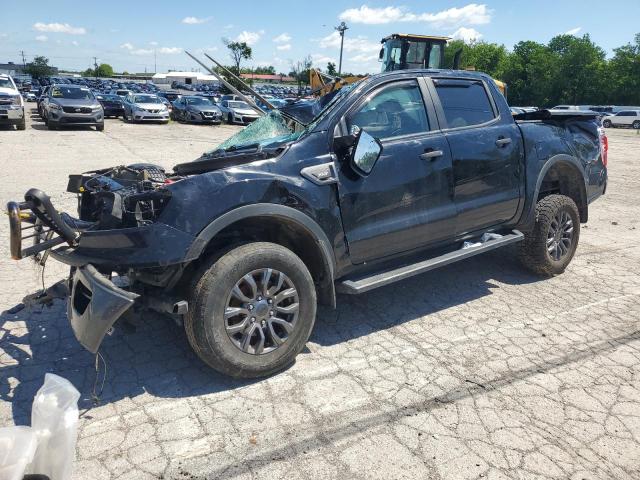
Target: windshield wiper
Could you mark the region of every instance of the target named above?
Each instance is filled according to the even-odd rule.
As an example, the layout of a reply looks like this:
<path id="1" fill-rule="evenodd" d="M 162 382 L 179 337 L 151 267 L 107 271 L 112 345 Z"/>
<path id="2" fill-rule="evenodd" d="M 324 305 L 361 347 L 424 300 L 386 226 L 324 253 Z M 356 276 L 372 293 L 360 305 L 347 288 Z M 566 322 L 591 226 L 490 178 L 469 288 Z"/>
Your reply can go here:
<path id="1" fill-rule="evenodd" d="M 239 150 L 243 150 L 247 149 L 256 148 L 260 147 L 260 142 L 255 142 L 257 143 L 246 144 L 236 145 L 232 145 L 223 150 L 226 152 L 230 152 Z"/>

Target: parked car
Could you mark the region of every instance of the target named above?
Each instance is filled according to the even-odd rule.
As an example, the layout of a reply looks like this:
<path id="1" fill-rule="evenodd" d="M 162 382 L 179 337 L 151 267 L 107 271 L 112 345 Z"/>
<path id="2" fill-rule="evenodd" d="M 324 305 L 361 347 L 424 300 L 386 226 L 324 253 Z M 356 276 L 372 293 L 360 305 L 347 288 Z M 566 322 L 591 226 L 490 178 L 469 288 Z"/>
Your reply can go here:
<path id="1" fill-rule="evenodd" d="M 640 129 L 640 110 L 624 110 L 612 115 L 607 115 L 602 118 L 602 125 L 607 128 L 612 127 L 631 127 L 635 129 Z"/>
<path id="2" fill-rule="evenodd" d="M 170 117 L 173 110 L 173 105 L 167 98 L 160 96 L 158 96 L 158 97 L 162 103 L 166 106 L 168 111 L 169 111 Z"/>
<path id="3" fill-rule="evenodd" d="M 153 165 L 131 165 L 71 176 L 67 190 L 78 197 L 80 220 L 58 212 L 41 190 L 29 189 L 23 203 L 9 203 L 11 254 L 15 258 L 37 254 L 55 244 L 64 246 L 51 250 L 49 257 L 72 266 L 68 315 L 76 338 L 90 351 L 96 354 L 106 333 L 124 313 L 153 308 L 183 321 L 188 340 L 199 357 L 215 370 L 238 377 L 266 376 L 291 364 L 303 348 L 314 326 L 317 302 L 335 307 L 338 293 L 359 294 L 505 245 L 519 244 L 523 265 L 542 276 L 561 275 L 577 251 L 581 224 L 588 220 L 590 203 L 605 192 L 607 183 L 607 141 L 590 112 L 541 111 L 523 114 L 525 121 L 511 115 L 506 101 L 488 74 L 448 70 L 413 70 L 372 75 L 339 90 L 308 125 L 277 111 L 270 112 L 197 160 L 177 165 L 169 173 Z M 57 236 L 28 250 L 22 248 L 21 223 L 45 219 Z M 117 287 L 110 279 L 113 272 L 122 277 Z"/>
<path id="4" fill-rule="evenodd" d="M 129 94 L 124 100 L 124 114 L 123 119 L 128 122 L 145 122 L 149 121 L 156 122 L 168 123 L 169 119 L 169 111 L 165 105 L 158 96 L 150 94 Z"/>
<path id="5" fill-rule="evenodd" d="M 209 99 L 198 96 L 182 96 L 173 103 L 173 109 L 171 113 L 171 118 L 178 121 L 194 123 L 199 123 L 220 124 L 222 120 L 222 113 L 220 109 L 212 103 Z"/>
<path id="6" fill-rule="evenodd" d="M 23 99 L 27 102 L 36 102 L 37 98 L 35 94 L 33 92 L 29 91 L 22 93 Z"/>
<path id="7" fill-rule="evenodd" d="M 42 103 L 43 115 L 44 120 L 49 130 L 54 130 L 63 126 L 94 126 L 97 131 L 104 131 L 104 112 L 102 106 L 88 88 L 69 84 L 55 84 L 50 88 L 46 97 Z"/>
<path id="8" fill-rule="evenodd" d="M 47 96 L 49 89 L 51 88 L 50 85 L 45 85 L 42 89 L 40 94 L 37 99 L 36 107 L 39 115 L 43 118 L 44 118 L 44 116 L 42 108 L 42 103 Z"/>
<path id="9" fill-rule="evenodd" d="M 123 98 L 116 94 L 100 94 L 96 96 L 97 100 L 99 101 L 103 108 L 105 117 L 119 117 L 124 116 L 124 109 Z"/>
<path id="10" fill-rule="evenodd" d="M 109 93 L 113 95 L 117 95 L 121 97 L 122 98 L 124 98 L 133 93 L 133 91 L 128 89 L 112 89 Z"/>
<path id="11" fill-rule="evenodd" d="M 228 124 L 238 123 L 247 124 L 256 120 L 260 114 L 246 102 L 237 100 L 222 100 L 219 105 L 223 117 Z"/>
<path id="12" fill-rule="evenodd" d="M 15 125 L 18 130 L 26 130 L 26 122 L 24 105 L 24 101 L 11 76 L 0 73 L 0 125 Z"/>
<path id="13" fill-rule="evenodd" d="M 165 91 L 159 91 L 155 94 L 160 97 L 165 98 L 170 102 L 174 102 L 176 100 L 181 96 L 180 92 L 169 90 Z"/>

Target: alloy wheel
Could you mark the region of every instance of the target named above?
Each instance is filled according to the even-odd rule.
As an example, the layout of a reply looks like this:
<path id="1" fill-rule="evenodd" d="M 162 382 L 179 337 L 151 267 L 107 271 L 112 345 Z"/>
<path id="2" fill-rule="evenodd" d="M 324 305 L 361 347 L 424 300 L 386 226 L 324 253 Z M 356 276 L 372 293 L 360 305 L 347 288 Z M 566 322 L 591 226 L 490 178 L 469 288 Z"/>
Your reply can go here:
<path id="1" fill-rule="evenodd" d="M 573 221 L 568 212 L 561 210 L 555 215 L 550 224 L 546 244 L 548 253 L 552 260 L 558 261 L 569 253 L 572 245 L 574 228 Z"/>
<path id="2" fill-rule="evenodd" d="M 297 289 L 289 277 L 280 271 L 269 268 L 262 268 L 248 273 L 238 280 L 228 296 L 224 314 L 224 322 L 226 331 L 233 344 L 243 352 L 255 355 L 265 354 L 274 351 L 288 341 L 296 325 L 299 312 L 299 301 Z"/>

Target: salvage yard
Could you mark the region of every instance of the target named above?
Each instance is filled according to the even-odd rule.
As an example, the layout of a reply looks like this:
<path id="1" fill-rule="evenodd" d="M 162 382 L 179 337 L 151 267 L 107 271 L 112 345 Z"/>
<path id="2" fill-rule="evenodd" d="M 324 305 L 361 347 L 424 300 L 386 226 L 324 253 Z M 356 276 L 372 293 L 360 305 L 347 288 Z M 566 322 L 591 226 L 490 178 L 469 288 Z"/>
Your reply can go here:
<path id="1" fill-rule="evenodd" d="M 34 307 L 11 313 L 25 296 L 64 277 L 65 268 L 50 261 L 43 276 L 32 263 L 10 261 L 6 223 L 0 229 L 0 424 L 29 424 L 31 402 L 47 371 L 70 379 L 81 392 L 81 416 L 74 479 L 286 479 L 569 478 L 576 479 L 637 478 L 640 470 L 640 135 L 634 130 L 609 129 L 609 183 L 607 194 L 590 207 L 589 223 L 582 228 L 577 255 L 563 275 L 545 280 L 527 273 L 515 261 L 511 251 L 502 249 L 359 296 L 340 296 L 337 310 L 320 309 L 311 339 L 294 366 L 265 380 L 237 381 L 210 371 L 191 351 L 184 332 L 171 321 L 149 313 L 135 329 L 118 329 L 101 346 L 107 369 L 101 363 L 96 390 L 106 375 L 99 401 L 94 406 L 95 358 L 77 343 L 66 318 L 64 301 L 56 300 L 51 307 Z M 68 174 L 119 164 L 150 162 L 167 167 L 196 158 L 241 128 L 236 126 L 134 125 L 107 119 L 104 132 L 83 129 L 48 131 L 34 113 L 25 131 L 0 131 L 0 202 L 20 198 L 30 186 L 47 191 L 56 206 L 74 211 L 77 200 L 65 191 Z"/>

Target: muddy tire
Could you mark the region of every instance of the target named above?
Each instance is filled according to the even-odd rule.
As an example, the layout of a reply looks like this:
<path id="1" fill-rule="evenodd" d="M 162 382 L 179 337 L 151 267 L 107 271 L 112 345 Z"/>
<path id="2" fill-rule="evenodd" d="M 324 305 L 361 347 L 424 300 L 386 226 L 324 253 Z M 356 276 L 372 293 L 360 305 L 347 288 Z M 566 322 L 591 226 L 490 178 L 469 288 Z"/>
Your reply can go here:
<path id="1" fill-rule="evenodd" d="M 536 206 L 536 216 L 534 230 L 525 234 L 525 238 L 520 247 L 520 259 L 524 266 L 536 274 L 551 276 L 563 273 L 574 256 L 579 241 L 580 227 L 580 218 L 578 209 L 574 201 L 567 196 L 554 194 L 539 200 Z"/>
<path id="2" fill-rule="evenodd" d="M 288 249 L 273 243 L 257 242 L 239 246 L 228 251 L 218 258 L 211 260 L 194 276 L 188 313 L 185 317 L 185 327 L 188 339 L 196 354 L 209 366 L 224 374 L 241 378 L 250 378 L 270 375 L 290 365 L 308 340 L 314 324 L 316 312 L 316 292 L 312 277 L 302 260 Z"/>

